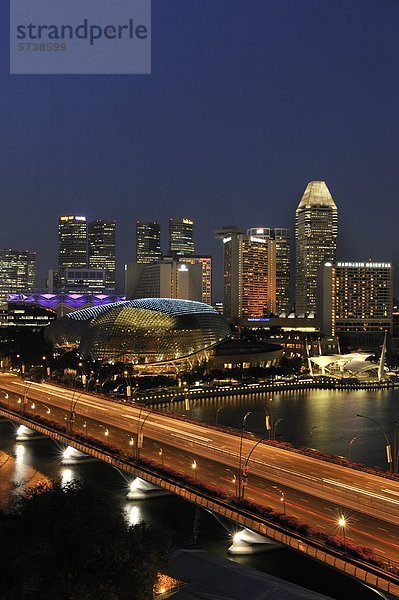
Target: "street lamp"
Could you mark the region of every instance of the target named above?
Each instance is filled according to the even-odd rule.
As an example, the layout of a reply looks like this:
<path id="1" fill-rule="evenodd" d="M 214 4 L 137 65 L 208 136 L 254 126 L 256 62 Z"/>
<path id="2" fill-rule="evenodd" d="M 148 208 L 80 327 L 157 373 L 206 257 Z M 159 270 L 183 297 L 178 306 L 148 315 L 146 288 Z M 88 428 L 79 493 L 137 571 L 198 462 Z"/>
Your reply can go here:
<path id="1" fill-rule="evenodd" d="M 283 504 L 283 514 L 286 515 L 286 509 L 285 498 L 285 494 L 283 490 L 282 490 L 277 486 L 271 486 L 275 489 L 280 492 L 281 495 L 280 500 Z"/>
<path id="2" fill-rule="evenodd" d="M 148 413 L 145 417 L 140 427 L 140 420 L 141 414 L 143 407 L 143 405 L 141 405 L 139 413 L 138 421 L 137 436 L 137 459 L 141 458 L 140 457 L 140 449 L 142 448 L 143 444 L 143 429 L 146 421 L 150 415 L 152 411 L 151 408 Z"/>
<path id="3" fill-rule="evenodd" d="M 245 490 L 245 486 L 247 482 L 248 474 L 248 463 L 252 454 L 259 444 L 265 440 L 269 438 L 269 436 L 265 436 L 265 437 L 260 438 L 254 445 L 248 455 L 245 462 L 244 467 L 242 470 L 243 472 L 243 478 L 241 494 L 241 498 L 244 499 Z"/>
<path id="4" fill-rule="evenodd" d="M 349 444 L 348 457 L 348 461 L 351 461 L 351 453 L 352 447 L 354 443 L 357 439 L 357 436 L 355 436 L 350 440 Z"/>
<path id="5" fill-rule="evenodd" d="M 345 518 L 343 514 L 341 514 L 338 519 L 337 523 L 340 528 L 341 529 L 344 541 L 344 547 L 346 550 L 346 525 L 347 523 Z"/>
<path id="6" fill-rule="evenodd" d="M 80 393 L 77 397 L 78 398 L 74 398 L 75 390 L 72 395 L 71 403 L 70 405 L 69 426 L 69 433 L 72 434 L 73 428 L 74 423 L 76 418 L 76 414 L 75 410 L 78 402 L 83 394 L 83 392 Z"/>
<path id="7" fill-rule="evenodd" d="M 160 448 L 158 454 L 161 458 L 161 462 L 163 468 L 164 466 L 164 461 L 163 450 L 164 449 Z"/>
<path id="8" fill-rule="evenodd" d="M 276 432 L 277 426 L 282 420 L 283 422 L 283 418 L 280 418 L 276 420 L 273 427 L 273 434 L 272 439 L 275 440 L 276 438 Z"/>
<path id="9" fill-rule="evenodd" d="M 22 415 L 24 415 L 28 401 L 28 392 L 33 382 L 32 381 L 27 384 L 26 384 L 24 389 L 24 393 L 21 410 L 22 411 Z"/>
<path id="10" fill-rule="evenodd" d="M 191 467 L 195 473 L 195 474 L 196 482 L 198 478 L 197 475 L 197 463 L 195 459 L 194 459 L 191 465 Z"/>
<path id="11" fill-rule="evenodd" d="M 83 427 L 85 430 L 85 435 L 88 436 L 88 426 L 86 421 L 84 421 L 83 426 Z"/>
<path id="12" fill-rule="evenodd" d="M 240 442 L 239 455 L 238 481 L 238 498 L 239 500 L 241 496 L 242 476 L 242 453 L 243 437 L 246 423 L 246 419 L 253 413 L 249 410 L 244 416 L 242 421 L 241 430 Z"/>
<path id="13" fill-rule="evenodd" d="M 268 398 L 268 402 L 270 402 L 270 413 L 267 408 L 266 404 L 264 405 L 265 417 L 265 427 L 269 434 L 269 439 L 271 439 L 273 430 L 273 420 L 271 408 L 272 406 L 272 398 Z"/>
<path id="14" fill-rule="evenodd" d="M 218 407 L 216 412 L 215 423 L 216 428 L 218 425 L 218 417 L 220 410 L 221 410 L 225 407 L 222 405 Z"/>
<path id="15" fill-rule="evenodd" d="M 358 417 L 365 418 L 371 421 L 378 426 L 382 433 L 383 433 L 386 443 L 386 449 L 387 461 L 389 465 L 389 469 L 391 473 L 393 470 L 392 452 L 391 448 L 391 444 L 389 439 L 386 433 L 380 424 L 374 419 L 368 416 L 357 414 Z"/>

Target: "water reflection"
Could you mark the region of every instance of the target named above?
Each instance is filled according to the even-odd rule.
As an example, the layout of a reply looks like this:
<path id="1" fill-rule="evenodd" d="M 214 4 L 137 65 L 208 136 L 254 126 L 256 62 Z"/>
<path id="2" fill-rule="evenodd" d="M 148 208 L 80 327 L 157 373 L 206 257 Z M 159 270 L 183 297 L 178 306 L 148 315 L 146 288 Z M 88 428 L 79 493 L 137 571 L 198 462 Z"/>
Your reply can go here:
<path id="1" fill-rule="evenodd" d="M 188 411 L 183 402 L 161 408 L 166 412 L 172 410 L 179 414 L 212 424 L 223 425 L 240 429 L 243 416 L 249 410 L 253 413 L 248 421 L 246 429 L 261 437 L 265 435 L 265 412 L 265 404 L 275 424 L 281 418 L 276 429 L 276 439 L 289 442 L 298 447 L 304 446 L 314 448 L 323 452 L 348 457 L 350 441 L 357 435 L 356 442 L 351 449 L 352 460 L 387 469 L 384 440 L 378 427 L 364 419 L 357 418 L 358 413 L 368 415 L 377 421 L 393 441 L 394 421 L 399 421 L 399 389 L 379 390 L 320 390 L 281 391 L 273 393 L 251 393 L 241 396 L 223 396 L 207 399 L 193 400 Z"/>
<path id="2" fill-rule="evenodd" d="M 61 483 L 62 487 L 66 486 L 74 480 L 76 479 L 76 478 L 72 469 L 70 468 L 63 468 L 61 472 Z"/>
<path id="3" fill-rule="evenodd" d="M 127 523 L 131 526 L 137 525 L 138 524 L 143 520 L 140 508 L 136 505 L 132 505 L 131 503 L 127 503 L 125 507 L 124 512 L 126 519 Z"/>

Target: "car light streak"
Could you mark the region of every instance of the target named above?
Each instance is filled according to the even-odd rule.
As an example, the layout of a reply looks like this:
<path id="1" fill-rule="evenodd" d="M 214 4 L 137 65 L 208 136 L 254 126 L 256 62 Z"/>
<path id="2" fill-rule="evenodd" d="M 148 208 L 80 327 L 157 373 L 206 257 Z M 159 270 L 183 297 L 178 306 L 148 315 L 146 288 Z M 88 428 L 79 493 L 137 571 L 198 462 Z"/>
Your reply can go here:
<path id="1" fill-rule="evenodd" d="M 377 494 L 367 491 L 366 490 L 345 484 L 332 480 L 326 479 L 322 479 L 322 482 L 325 483 L 359 493 L 360 494 L 364 495 L 396 505 L 399 505 L 399 501 Z"/>

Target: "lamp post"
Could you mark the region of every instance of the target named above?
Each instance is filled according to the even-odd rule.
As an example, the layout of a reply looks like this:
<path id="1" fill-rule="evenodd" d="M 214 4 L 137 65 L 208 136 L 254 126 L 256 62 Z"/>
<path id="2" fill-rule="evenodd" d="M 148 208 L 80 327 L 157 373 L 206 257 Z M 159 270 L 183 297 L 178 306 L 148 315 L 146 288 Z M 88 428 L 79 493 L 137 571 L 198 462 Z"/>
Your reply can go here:
<path id="1" fill-rule="evenodd" d="M 216 428 L 218 425 L 218 418 L 219 412 L 225 407 L 222 405 L 218 407 L 216 412 L 215 423 Z"/>
<path id="2" fill-rule="evenodd" d="M 337 522 L 342 532 L 343 537 L 344 541 L 344 549 L 346 549 L 346 520 L 343 514 L 340 514 L 340 515 Z"/>
<path id="3" fill-rule="evenodd" d="M 378 426 L 384 436 L 386 443 L 386 449 L 387 461 L 389 465 L 389 469 L 391 473 L 393 470 L 392 452 L 391 445 L 390 441 L 386 433 L 380 424 L 374 419 L 368 416 L 357 414 L 358 417 L 365 418 L 369 420 Z"/>
<path id="4" fill-rule="evenodd" d="M 143 445 L 143 429 L 146 421 L 150 415 L 152 411 L 151 412 L 151 408 L 148 413 L 143 420 L 143 421 L 140 427 L 140 419 L 143 406 L 143 404 L 140 409 L 138 422 L 137 439 L 137 459 L 141 458 L 140 457 L 140 451 Z"/>
<path id="5" fill-rule="evenodd" d="M 83 392 L 82 392 L 75 398 L 74 399 L 75 390 L 72 395 L 71 404 L 70 403 L 69 424 L 69 433 L 72 434 L 73 430 L 73 426 L 76 418 L 76 414 L 75 410 L 78 402 L 83 394 Z"/>
<path id="6" fill-rule="evenodd" d="M 164 466 L 164 459 L 163 450 L 164 449 L 160 448 L 158 454 L 161 458 L 161 462 L 163 468 Z"/>
<path id="7" fill-rule="evenodd" d="M 241 498 L 244 499 L 245 491 L 245 485 L 247 482 L 248 472 L 248 463 L 252 454 L 259 444 L 263 441 L 269 438 L 269 436 L 265 436 L 261 438 L 254 444 L 254 445 L 248 455 L 245 462 L 243 470 L 243 475 L 244 473 L 245 477 L 243 477 L 243 481 L 241 493 Z"/>
<path id="8" fill-rule="evenodd" d="M 28 401 L 28 392 L 33 382 L 29 382 L 25 387 L 24 390 L 24 394 L 22 402 L 22 408 L 21 406 L 22 415 L 24 415 Z"/>
<path id="9" fill-rule="evenodd" d="M 87 421 L 84 421 L 83 426 L 83 427 L 85 430 L 85 434 L 86 436 L 90 435 L 88 433 L 88 428 Z"/>
<path id="10" fill-rule="evenodd" d="M 357 436 L 355 436 L 350 440 L 349 444 L 348 457 L 348 461 L 351 461 L 351 453 L 352 447 L 354 443 L 357 439 Z"/>
<path id="11" fill-rule="evenodd" d="M 276 420 L 273 427 L 273 434 L 272 439 L 275 440 L 276 438 L 276 434 L 277 426 L 282 420 L 283 422 L 283 418 L 280 418 Z"/>
<path id="12" fill-rule="evenodd" d="M 132 436 L 128 436 L 130 437 L 129 442 L 129 446 L 131 447 L 132 451 L 132 455 L 134 458 L 134 438 Z"/>
<path id="13" fill-rule="evenodd" d="M 240 440 L 239 457 L 238 481 L 238 498 L 239 500 L 241 496 L 242 476 L 242 453 L 243 437 L 245 428 L 246 420 L 252 413 L 251 411 L 248 411 L 244 416 L 242 421 L 241 432 Z"/>
<path id="14" fill-rule="evenodd" d="M 195 473 L 195 477 L 196 481 L 198 480 L 197 471 L 197 463 L 195 459 L 194 459 L 191 465 L 191 467 Z"/>
<path id="15" fill-rule="evenodd" d="M 265 417 L 265 427 L 269 434 L 269 439 L 273 438 L 272 437 L 273 429 L 273 423 L 272 412 L 270 409 L 270 413 L 266 405 L 264 405 Z M 272 398 L 269 398 L 268 401 L 271 405 L 272 407 Z"/>
<path id="16" fill-rule="evenodd" d="M 285 498 L 285 494 L 283 490 L 282 490 L 277 486 L 273 486 L 273 488 L 280 492 L 281 496 L 280 500 L 283 504 L 283 514 L 286 515 L 286 509 Z"/>

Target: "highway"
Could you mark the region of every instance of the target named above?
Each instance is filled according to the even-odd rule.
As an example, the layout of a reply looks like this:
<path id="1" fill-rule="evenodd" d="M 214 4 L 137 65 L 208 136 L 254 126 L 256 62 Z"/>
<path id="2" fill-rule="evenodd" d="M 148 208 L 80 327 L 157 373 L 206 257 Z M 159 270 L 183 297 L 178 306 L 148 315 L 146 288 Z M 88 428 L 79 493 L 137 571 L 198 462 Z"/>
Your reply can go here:
<path id="1" fill-rule="evenodd" d="M 141 455 L 218 487 L 232 494 L 236 492 L 239 458 L 240 436 L 203 425 L 186 422 L 165 414 L 154 413 L 148 407 L 140 408 L 89 394 L 70 390 L 45 383 L 24 382 L 14 376 L 0 374 L 0 399 L 14 410 L 21 410 L 24 396 L 30 399 L 25 410 L 61 423 L 68 421 L 73 405 L 76 414 L 74 430 L 104 440 L 128 453 L 135 453 L 139 428 L 143 432 L 144 442 Z M 247 499 L 283 511 L 284 505 L 287 514 L 296 516 L 304 522 L 321 528 L 329 534 L 342 534 L 336 523 L 341 512 L 347 517 L 346 539 L 367 546 L 386 559 L 399 563 L 399 483 L 270 446 L 262 443 L 256 447 L 248 461 L 249 472 L 245 495 Z M 258 439 L 243 438 L 241 464 L 245 464 Z M 194 459 L 197 466 L 194 474 L 192 467 Z"/>

